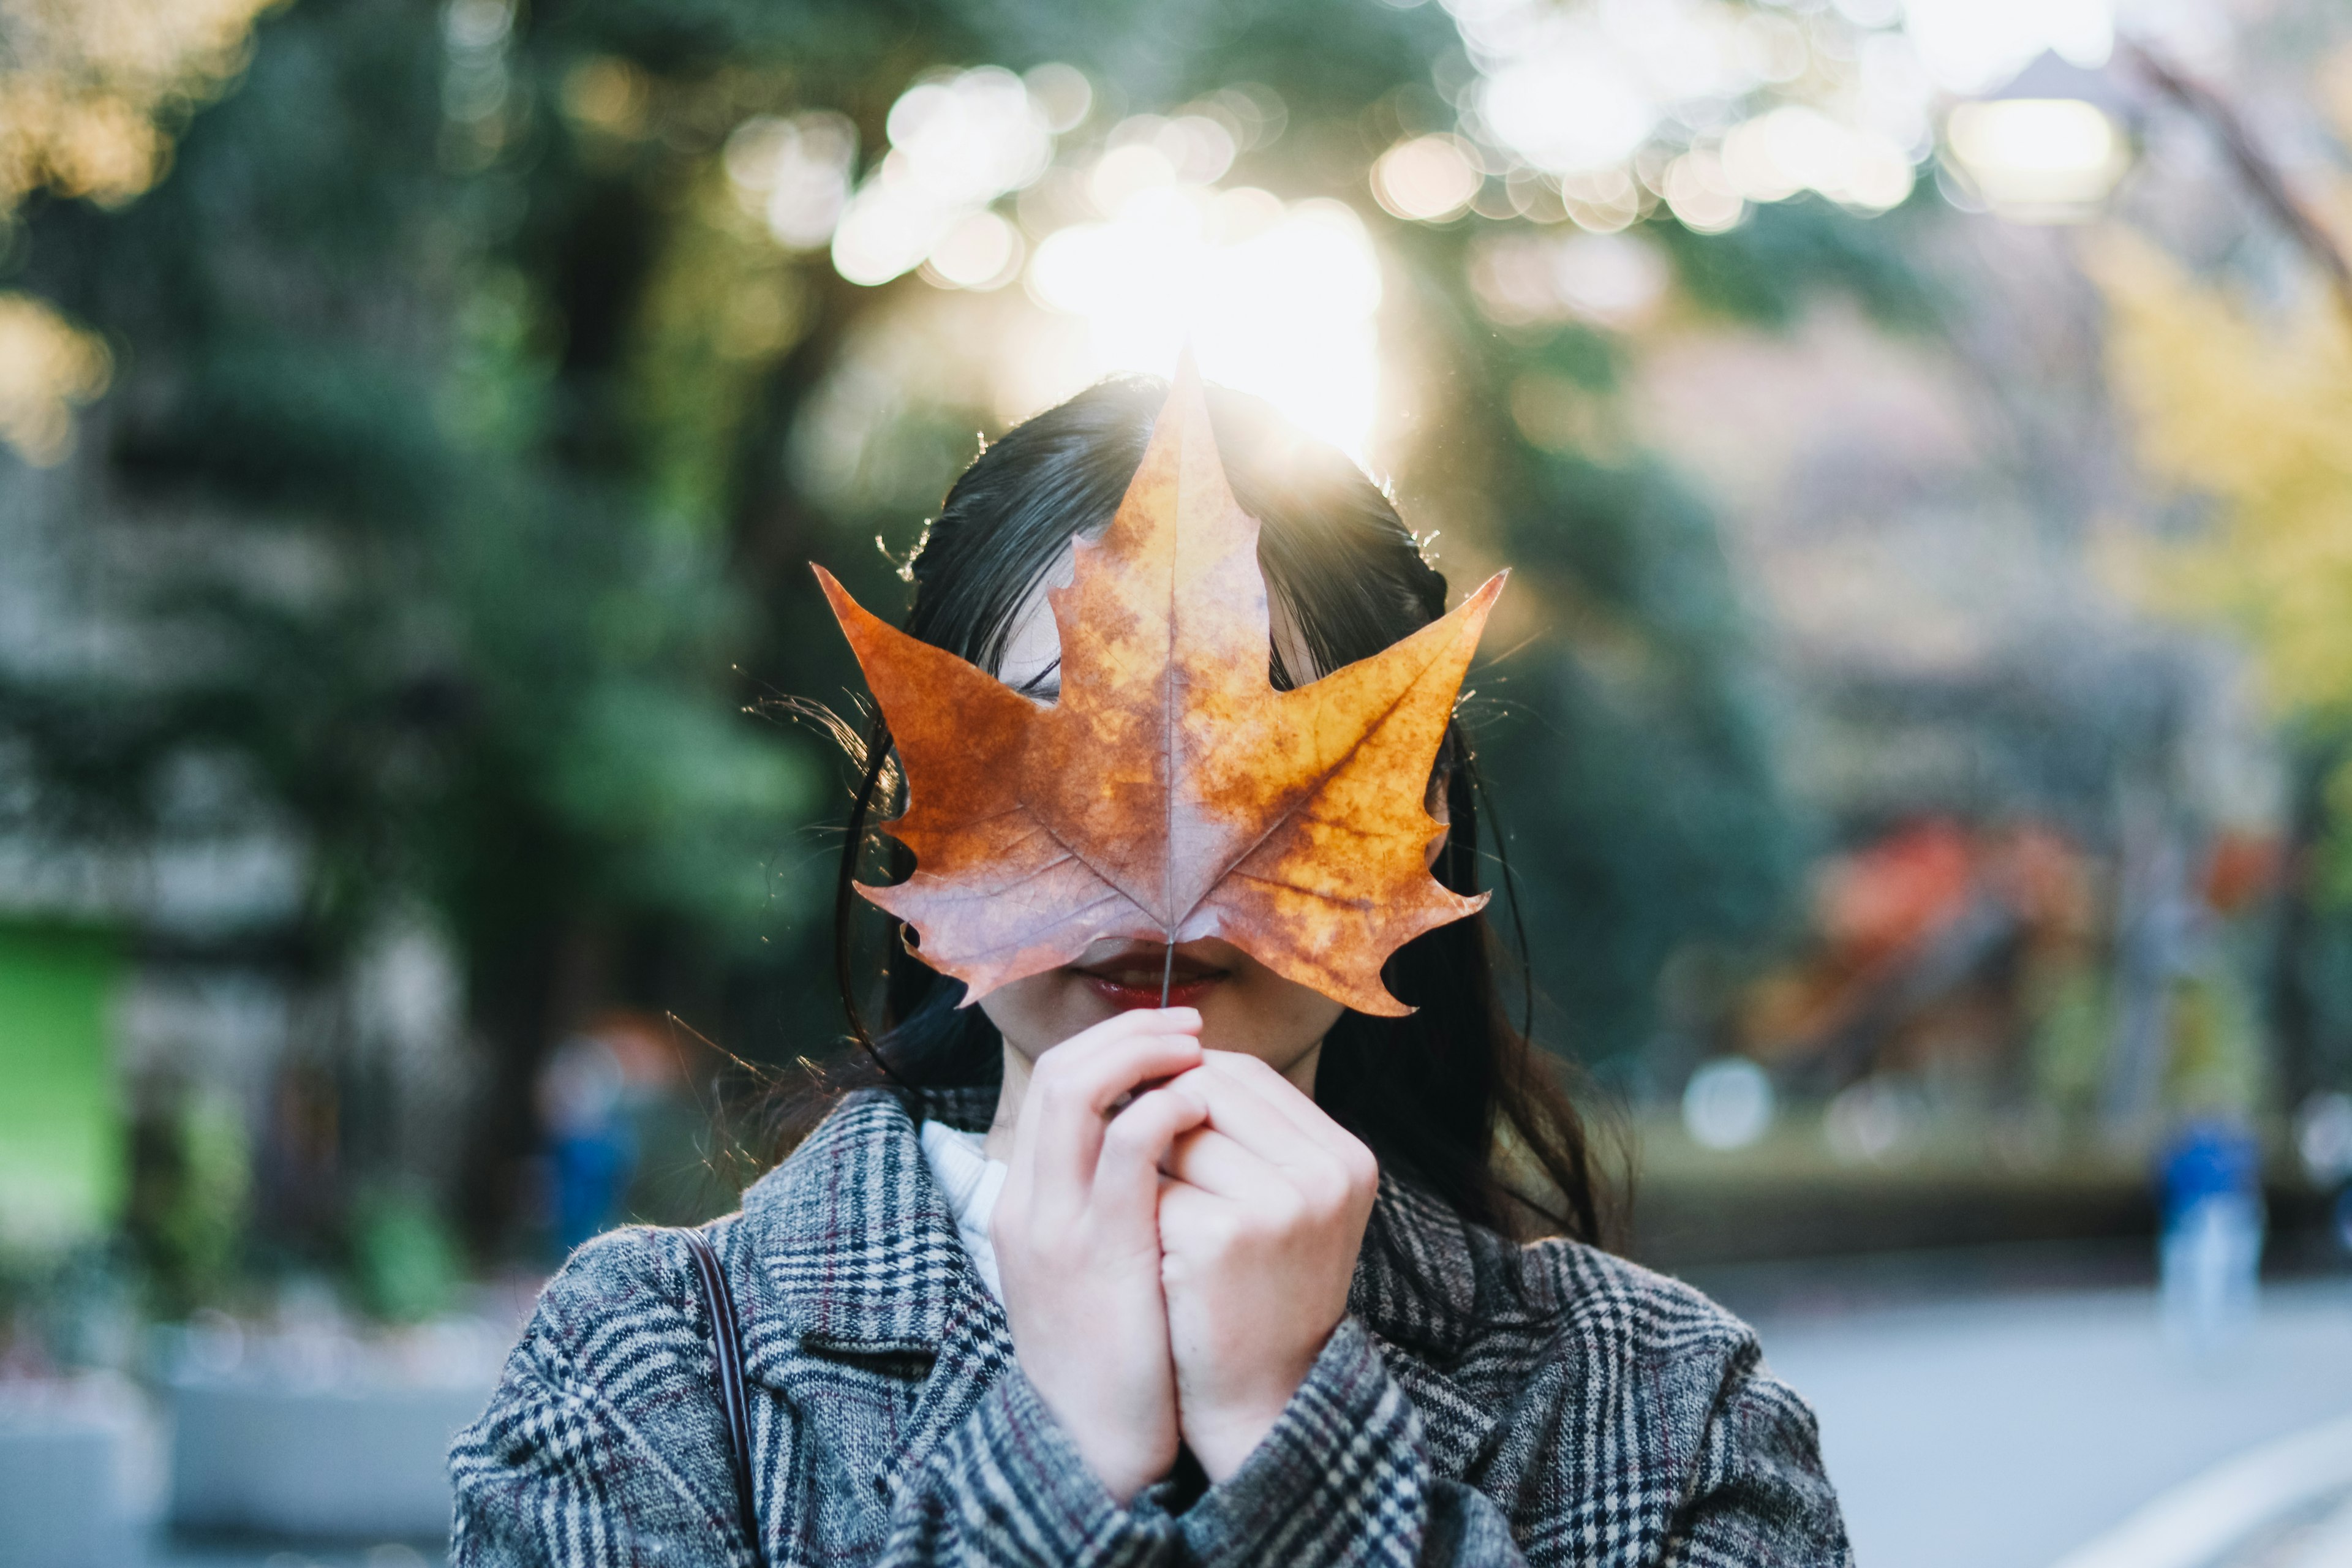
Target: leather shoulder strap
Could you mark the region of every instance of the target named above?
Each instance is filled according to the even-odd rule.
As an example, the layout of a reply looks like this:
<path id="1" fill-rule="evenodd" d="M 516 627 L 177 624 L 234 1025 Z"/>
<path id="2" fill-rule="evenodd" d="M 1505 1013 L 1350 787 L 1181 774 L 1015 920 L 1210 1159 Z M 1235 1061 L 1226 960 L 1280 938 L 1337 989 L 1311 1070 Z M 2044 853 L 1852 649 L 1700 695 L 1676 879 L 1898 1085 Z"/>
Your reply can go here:
<path id="1" fill-rule="evenodd" d="M 753 1500 L 750 1426 L 740 1328 L 729 1283 L 718 1258 L 700 1232 L 689 1229 L 681 1232 L 688 1246 L 704 1304 L 712 1323 L 718 1388 L 727 1426 L 740 1522 L 751 1554 L 752 1568 L 766 1568 L 766 1559 Z"/>

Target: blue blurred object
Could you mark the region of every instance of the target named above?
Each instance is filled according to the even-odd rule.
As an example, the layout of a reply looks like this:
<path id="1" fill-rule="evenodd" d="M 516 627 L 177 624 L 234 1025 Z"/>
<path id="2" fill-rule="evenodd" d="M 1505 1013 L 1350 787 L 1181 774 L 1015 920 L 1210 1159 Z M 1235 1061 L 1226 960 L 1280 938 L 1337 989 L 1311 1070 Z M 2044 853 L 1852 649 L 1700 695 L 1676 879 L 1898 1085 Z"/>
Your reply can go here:
<path id="1" fill-rule="evenodd" d="M 551 1169 L 554 1237 L 565 1254 L 616 1222 L 636 1162 L 637 1143 L 627 1104 L 627 1077 L 618 1056 L 605 1041 L 586 1035 L 568 1039 L 553 1052 L 541 1076 L 538 1095 Z"/>
<path id="2" fill-rule="evenodd" d="M 619 1206 L 635 1163 L 635 1141 L 625 1119 L 617 1117 L 594 1131 L 561 1136 L 551 1144 L 554 1183 L 554 1216 L 558 1242 L 566 1254 L 609 1226 L 617 1219 Z"/>
<path id="3" fill-rule="evenodd" d="M 2200 1202 L 2214 1196 L 2259 1195 L 2259 1148 L 2252 1135 L 2238 1124 L 2218 1118 L 2202 1118 L 2186 1123 L 2162 1153 L 2160 1173 L 2167 1226 Z"/>
<path id="4" fill-rule="evenodd" d="M 2264 1225 L 2260 1180 L 2260 1151 L 2252 1134 L 2239 1124 L 2215 1117 L 2188 1121 L 2162 1153 L 2158 1175 L 2164 1217 L 2160 1250 L 2160 1296 L 2167 1330 L 2179 1342 L 2196 1350 L 2213 1349 L 2236 1338 L 2252 1321 L 2258 1300 L 2258 1275 Z"/>

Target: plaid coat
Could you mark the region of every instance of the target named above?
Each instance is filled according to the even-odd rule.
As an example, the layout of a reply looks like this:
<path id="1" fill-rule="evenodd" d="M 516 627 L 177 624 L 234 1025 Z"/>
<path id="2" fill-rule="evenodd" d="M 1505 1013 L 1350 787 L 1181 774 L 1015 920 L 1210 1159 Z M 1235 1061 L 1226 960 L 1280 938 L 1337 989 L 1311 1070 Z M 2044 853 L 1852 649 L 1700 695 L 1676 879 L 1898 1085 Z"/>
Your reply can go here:
<path id="1" fill-rule="evenodd" d="M 1345 1320 L 1266 1440 L 1225 1483 L 1200 1490 L 1164 1481 L 1123 1509 L 1097 1484 L 1017 1366 L 1004 1316 L 971 1266 L 899 1100 L 873 1090 L 853 1096 L 707 1234 L 732 1284 L 751 1391 L 755 1504 L 772 1564 L 1689 1564 L 1707 1568 L 1851 1563 L 1808 1406 L 1764 1369 L 1753 1332 L 1689 1288 L 1583 1246 L 1557 1241 L 1518 1247 L 1385 1175 Z M 744 1562 L 709 1322 L 680 1234 L 640 1226 L 585 1244 L 547 1288 L 485 1414 L 455 1440 L 456 1564 L 734 1568 Z M 931 1112 L 965 1126 L 984 1121 L 993 1093 L 942 1097 Z M 1436 1291 L 1409 1289 L 1398 1258 L 1411 1258 Z"/>

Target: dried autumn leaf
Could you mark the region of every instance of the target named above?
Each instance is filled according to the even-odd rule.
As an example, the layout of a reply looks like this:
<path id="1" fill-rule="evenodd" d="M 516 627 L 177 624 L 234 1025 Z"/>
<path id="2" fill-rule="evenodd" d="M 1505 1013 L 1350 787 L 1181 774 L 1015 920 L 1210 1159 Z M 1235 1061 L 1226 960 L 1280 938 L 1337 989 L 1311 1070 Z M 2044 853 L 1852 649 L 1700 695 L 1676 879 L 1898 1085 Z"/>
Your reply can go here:
<path id="1" fill-rule="evenodd" d="M 916 930 L 923 962 L 966 983 L 968 1003 L 1007 983 L 1073 962 L 1098 938 L 1176 942 L 1222 937 L 1279 973 L 1366 1014 L 1405 1015 L 1380 979 L 1386 957 L 1420 932 L 1476 912 L 1486 900 L 1448 891 L 1429 873 L 1425 853 L 1444 828 L 1425 809 L 1425 791 L 1454 700 L 1503 576 L 1498 574 L 1453 612 L 1385 650 L 1286 693 L 1271 686 L 1268 601 L 1256 554 L 1259 526 L 1233 498 L 1211 431 L 1204 395 L 1188 363 L 1171 393 L 1137 474 L 1101 538 L 1077 541 L 1072 583 L 1048 594 L 1062 646 L 1059 700 L 1030 700 L 958 657 L 903 634 L 866 612 L 821 567 L 816 573 L 889 725 L 908 785 L 908 807 L 887 828 L 914 853 L 917 869 L 903 884 L 858 890 Z"/>

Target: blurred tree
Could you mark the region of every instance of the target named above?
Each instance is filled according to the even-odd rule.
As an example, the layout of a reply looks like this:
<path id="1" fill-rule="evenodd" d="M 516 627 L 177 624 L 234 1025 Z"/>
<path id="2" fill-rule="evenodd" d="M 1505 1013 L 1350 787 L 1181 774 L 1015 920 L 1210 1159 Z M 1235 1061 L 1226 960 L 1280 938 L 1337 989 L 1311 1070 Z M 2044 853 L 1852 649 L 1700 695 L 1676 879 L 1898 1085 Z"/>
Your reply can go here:
<path id="1" fill-rule="evenodd" d="M 2352 330 L 2345 299 L 2315 291 L 2271 322 L 2221 282 L 2200 281 L 2147 241 L 2120 231 L 2105 236 L 2091 255 L 2111 312 L 2111 374 L 2136 421 L 2140 462 L 2154 479 L 2210 506 L 2207 527 L 2123 552 L 2118 562 L 2148 600 L 2182 616 L 2225 624 L 2247 638 L 2273 700 L 2289 721 L 2296 777 L 2290 817 L 2294 844 L 2270 1005 L 2287 1043 L 2286 1088 L 2294 1097 L 2352 1073 L 2352 966 L 2345 960 L 2352 927 L 2352 544 L 2344 521 L 2352 505 Z"/>
<path id="2" fill-rule="evenodd" d="M 378 1192 L 366 1194 L 355 1202 L 352 1230 L 353 1272 L 362 1299 L 377 1316 L 391 1321 L 421 1321 L 447 1310 L 463 1279 L 463 1269 L 444 1220 L 434 1205 L 405 1194 Z"/>
<path id="3" fill-rule="evenodd" d="M 2150 245 L 2120 232 L 2108 236 L 2094 254 L 2112 312 L 2113 375 L 2139 424 L 2140 460 L 2154 478 L 2216 502 L 2212 529 L 2141 556 L 2148 587 L 2177 609 L 2222 616 L 2252 636 L 2273 694 L 2284 707 L 2336 725 L 2352 717 L 2352 541 L 2341 525 L 2352 490 L 2352 336 L 2341 303 L 2327 294 L 2306 300 L 2273 328 L 2220 288 L 2198 283 Z"/>
<path id="4" fill-rule="evenodd" d="M 0 222 L 5 226 L 26 195 L 38 190 L 116 206 L 146 192 L 168 165 L 172 134 L 235 73 L 261 0 L 180 0 L 102 5 L 9 0 L 0 8 Z M 0 437 L 37 463 L 55 462 L 70 446 L 72 409 L 103 391 L 109 372 L 102 344 L 35 300 L 0 293 Z"/>
<path id="5" fill-rule="evenodd" d="M 268 0 L 133 0 L 113 5 L 58 4 L 52 0 L 7 0 L 0 8 L 0 31 L 9 45 L 0 66 L 0 213 L 12 209 L 28 192 L 42 189 L 115 205 L 145 193 L 167 167 L 172 136 L 193 110 L 212 98 L 240 67 L 250 26 Z"/>
<path id="6" fill-rule="evenodd" d="M 106 413 L 106 485 L 116 518 L 150 530 L 173 560 L 141 585 L 151 637 L 195 656 L 11 679 L 0 703 L 48 775 L 31 809 L 137 821 L 153 811 L 159 773 L 191 751 L 236 758 L 259 798 L 291 815 L 309 861 L 307 902 L 278 948 L 293 973 L 327 983 L 377 910 L 411 893 L 443 910 L 466 954 L 478 1026 L 497 1042 L 480 1157 L 467 1188 L 486 1225 L 505 1206 L 504 1163 L 532 1144 L 527 1089 L 539 1044 L 594 998 L 569 971 L 606 934 L 656 972 L 667 960 L 704 968 L 756 952 L 771 893 L 764 868 L 816 805 L 807 761 L 736 711 L 725 669 L 748 618 L 719 541 L 648 523 L 632 468 L 583 425 L 619 402 L 595 345 L 622 329 L 585 308 L 551 314 L 552 286 L 508 258 L 504 214 L 528 194 L 466 167 L 447 135 L 452 48 L 429 14 L 366 3 L 305 6 L 265 23 L 244 90 L 194 125 L 163 188 L 117 211 L 35 195 L 24 280 L 101 330 L 137 367 Z M 589 234 L 583 253 L 550 256 L 578 280 L 605 252 Z"/>
<path id="7" fill-rule="evenodd" d="M 196 1307 L 222 1304 L 235 1289 L 247 1240 L 251 1173 L 247 1131 L 239 1110 L 215 1092 L 201 1089 L 169 1102 L 151 1104 L 133 1125 L 131 1156 L 131 1187 L 126 1229 L 142 1263 L 152 1303 L 167 1316 L 179 1316 Z"/>
<path id="8" fill-rule="evenodd" d="M 1121 112 L 1172 110 L 1245 79 L 1273 105 L 1232 175 L 1286 200 L 1338 193 L 1363 213 L 1396 260 L 1433 388 L 1399 487 L 1465 521 L 1466 549 L 1528 569 L 1537 637 L 1483 678 L 1486 743 L 1526 885 L 1538 973 L 1587 1054 L 1624 1057 L 1645 1040 L 1658 965 L 1685 942 L 1732 939 L 1773 919 L 1794 862 L 1794 829 L 1774 778 L 1770 719 L 1709 516 L 1658 462 L 1630 449 L 1613 410 L 1625 336 L 1566 311 L 1502 325 L 1477 286 L 1495 233 L 1569 234 L 1559 187 L 1527 218 L 1474 169 L 1485 216 L 1384 217 L 1363 195 L 1381 149 L 1444 121 L 1469 65 L 1447 13 L 1329 0 L 1036 7 L 904 0 L 558 0 L 521 14 L 504 0 L 310 0 L 261 20 L 238 90 L 187 124 L 169 179 L 137 200 L 92 205 L 55 177 L 26 198 L 8 280 L 102 335 L 118 366 L 86 484 L 170 563 L 138 580 L 156 653 L 129 666 L 0 675 L 0 724 L 37 772 L 24 811 L 88 823 L 152 819 L 161 774 L 189 753 L 232 760 L 256 798 L 299 826 L 308 898 L 273 949 L 294 972 L 328 978 L 386 899 L 425 898 L 457 933 L 490 1073 L 465 1195 L 481 1238 L 507 1216 L 542 1050 L 595 1002 L 692 1003 L 732 1048 L 770 1058 L 830 1047 L 802 996 L 817 868 L 792 832 L 822 816 L 822 742 L 763 731 L 736 715 L 730 662 L 773 689 L 825 694 L 851 674 L 808 589 L 803 563 L 822 554 L 867 602 L 887 601 L 891 563 L 861 546 L 878 529 L 903 540 L 998 411 L 940 377 L 912 376 L 855 493 L 810 483 L 816 410 L 880 322 L 932 287 L 911 275 L 867 288 L 745 205 L 727 163 L 746 126 L 790 126 L 802 145 L 888 146 L 890 109 L 924 72 L 975 60 L 1078 67 L 1100 100 L 1067 145 L 1092 153 Z M 1811 195 L 1741 214 L 1709 152 L 1644 165 L 1678 207 L 1626 177 L 1600 195 L 1634 260 L 1662 255 L 1695 307 L 1780 321 L 1824 287 L 1916 320 L 1921 298 L 1874 227 Z"/>

